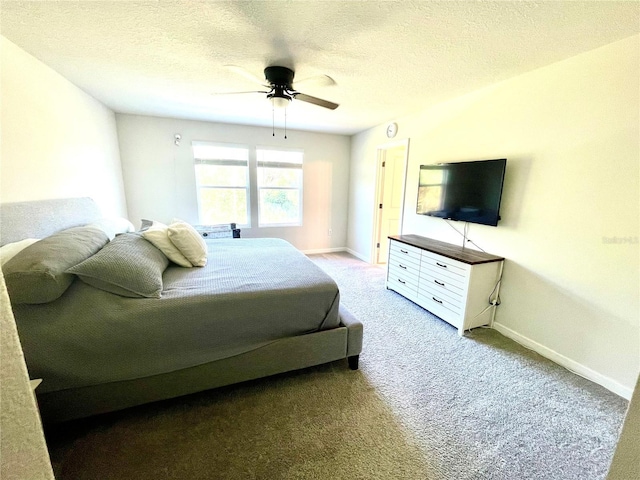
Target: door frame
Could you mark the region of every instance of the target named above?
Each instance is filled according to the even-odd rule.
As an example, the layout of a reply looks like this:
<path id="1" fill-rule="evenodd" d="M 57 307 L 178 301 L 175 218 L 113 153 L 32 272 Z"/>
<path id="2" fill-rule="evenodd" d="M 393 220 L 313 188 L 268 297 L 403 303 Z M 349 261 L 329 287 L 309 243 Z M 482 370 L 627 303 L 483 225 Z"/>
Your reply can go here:
<path id="1" fill-rule="evenodd" d="M 373 207 L 373 218 L 374 222 L 373 227 L 373 233 L 371 243 L 371 247 L 370 263 L 374 265 L 378 265 L 377 258 L 377 248 L 378 238 L 380 234 L 380 223 L 381 215 L 379 205 L 382 201 L 383 186 L 382 183 L 383 179 L 382 172 L 382 161 L 386 154 L 386 150 L 401 146 L 404 146 L 405 150 L 403 174 L 402 187 L 402 201 L 401 203 L 399 231 L 403 232 L 404 213 L 407 175 L 409 154 L 409 138 L 405 138 L 382 144 L 376 147 L 376 160 L 375 187 Z"/>

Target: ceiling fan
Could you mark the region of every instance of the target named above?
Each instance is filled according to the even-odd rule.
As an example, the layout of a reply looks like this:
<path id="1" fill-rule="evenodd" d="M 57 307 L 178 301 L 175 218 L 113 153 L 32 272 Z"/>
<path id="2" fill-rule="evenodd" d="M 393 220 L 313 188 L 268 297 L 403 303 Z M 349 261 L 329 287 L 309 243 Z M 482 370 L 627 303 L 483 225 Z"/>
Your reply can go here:
<path id="1" fill-rule="evenodd" d="M 294 71 L 286 67 L 280 66 L 269 66 L 264 69 L 264 74 L 266 82 L 259 79 L 241 67 L 231 65 L 227 65 L 226 67 L 260 85 L 268 89 L 268 90 L 242 92 L 228 92 L 233 94 L 256 93 L 266 94 L 267 99 L 271 101 L 276 108 L 281 108 L 286 107 L 293 99 L 298 100 L 333 110 L 337 108 L 339 104 L 302 93 L 296 90 L 293 85 Z M 326 75 L 320 75 L 297 82 L 298 85 L 304 82 L 326 85 L 334 85 L 335 81 L 330 77 Z"/>

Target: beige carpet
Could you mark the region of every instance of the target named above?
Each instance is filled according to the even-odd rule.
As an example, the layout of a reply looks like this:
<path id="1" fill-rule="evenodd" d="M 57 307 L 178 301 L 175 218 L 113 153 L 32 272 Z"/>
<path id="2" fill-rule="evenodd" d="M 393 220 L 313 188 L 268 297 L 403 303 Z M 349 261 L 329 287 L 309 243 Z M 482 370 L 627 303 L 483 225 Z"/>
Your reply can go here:
<path id="1" fill-rule="evenodd" d="M 397 294 L 384 290 L 384 271 L 342 253 L 310 257 L 335 278 L 341 289 L 343 302 L 365 325 L 365 342 L 359 371 L 350 371 L 345 361 L 139 407 L 46 430 L 57 479 L 452 479 L 513 479 L 596 480 L 605 478 L 627 403 L 608 391 L 573 374 L 491 330 L 479 329 L 462 339 L 454 329 Z"/>

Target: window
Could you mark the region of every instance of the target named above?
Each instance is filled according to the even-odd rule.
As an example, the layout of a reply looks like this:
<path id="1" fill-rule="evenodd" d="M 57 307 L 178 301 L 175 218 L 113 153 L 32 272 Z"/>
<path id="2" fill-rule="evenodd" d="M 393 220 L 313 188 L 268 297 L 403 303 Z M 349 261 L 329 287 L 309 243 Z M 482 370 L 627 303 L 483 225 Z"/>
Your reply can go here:
<path id="1" fill-rule="evenodd" d="M 303 176 L 302 172 L 303 151 L 257 149 L 257 177 L 259 226 L 271 226 L 302 225 L 302 182 Z"/>
<path id="2" fill-rule="evenodd" d="M 249 225 L 249 190 L 248 169 L 249 149 L 245 147 L 215 144 L 203 142 L 193 142 L 192 147 L 194 155 L 199 211 L 199 220 L 201 224 L 210 224 L 235 223 L 241 226 Z"/>
<path id="3" fill-rule="evenodd" d="M 204 224 L 236 223 L 241 227 L 248 227 L 257 220 L 260 227 L 288 226 L 302 225 L 303 150 L 282 150 L 263 148 L 254 149 L 246 146 L 205 142 L 191 142 L 194 158 L 199 214 L 199 223 Z"/>

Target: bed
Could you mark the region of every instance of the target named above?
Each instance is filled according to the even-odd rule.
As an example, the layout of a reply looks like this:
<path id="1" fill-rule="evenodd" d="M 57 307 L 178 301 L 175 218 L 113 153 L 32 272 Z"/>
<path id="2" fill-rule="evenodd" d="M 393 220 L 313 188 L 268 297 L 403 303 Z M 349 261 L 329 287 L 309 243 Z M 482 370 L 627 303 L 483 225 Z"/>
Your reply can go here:
<path id="1" fill-rule="evenodd" d="M 76 277 L 56 300 L 36 303 L 15 302 L 21 296 L 12 291 L 12 305 L 30 376 L 44 380 L 36 392 L 44 422 L 59 422 L 106 412 L 347 358 L 350 368 L 357 369 L 362 345 L 362 325 L 340 303 L 339 289 L 331 278 L 290 244 L 280 239 L 218 239 L 207 241 L 207 263 L 204 267 L 184 268 L 170 262 L 162 272 L 160 298 L 133 298 L 103 290 Z M 51 238 L 79 227 L 100 223 L 103 215 L 89 197 L 5 204 L 0 207 L 1 247 L 29 238 Z M 89 259 L 97 258 L 106 248 L 95 247 Z M 129 232 L 126 238 L 147 243 Z"/>

